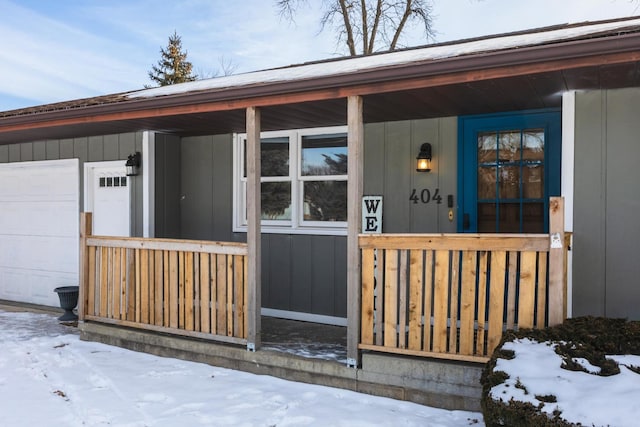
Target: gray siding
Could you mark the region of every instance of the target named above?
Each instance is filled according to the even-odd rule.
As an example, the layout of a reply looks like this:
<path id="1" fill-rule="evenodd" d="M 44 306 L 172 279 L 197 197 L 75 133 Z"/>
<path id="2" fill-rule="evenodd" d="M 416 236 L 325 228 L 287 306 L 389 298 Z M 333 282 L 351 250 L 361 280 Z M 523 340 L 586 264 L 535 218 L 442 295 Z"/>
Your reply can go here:
<path id="1" fill-rule="evenodd" d="M 640 168 L 636 167 L 640 155 L 640 122 L 637 115 L 640 110 L 640 89 L 632 89 L 578 93 L 576 97 L 575 187 L 574 202 L 573 291 L 573 315 L 604 315 L 610 317 L 627 317 L 631 319 L 640 319 L 640 265 L 635 254 L 640 236 L 638 213 L 640 209 Z"/>
<path id="2" fill-rule="evenodd" d="M 217 136 L 189 137 L 182 139 L 181 154 L 181 195 L 180 199 L 181 225 L 181 237 L 188 239 L 199 239 L 219 241 L 233 241 L 232 230 L 232 200 L 233 160 L 232 135 L 219 135 Z"/>
<path id="3" fill-rule="evenodd" d="M 180 238 L 180 177 L 181 142 L 178 136 L 162 134 L 156 134 L 154 142 L 155 146 L 155 224 L 155 237 L 164 238 Z"/>
<path id="4" fill-rule="evenodd" d="M 142 151 L 142 132 L 69 139 L 40 141 L 6 145 L 0 146 L 0 163 L 68 159 L 75 158 L 79 159 L 80 187 L 80 202 L 79 211 L 83 211 L 84 203 L 84 162 L 91 162 L 117 160 L 126 160 L 128 155 L 136 151 Z M 142 179 L 132 179 L 132 235 L 142 235 Z"/>
<path id="5" fill-rule="evenodd" d="M 457 201 L 456 193 L 457 187 L 457 117 L 372 124 L 365 126 L 364 163 L 364 195 L 383 195 L 383 233 L 444 233 L 456 231 L 456 220 L 450 221 L 448 217 L 447 196 L 454 195 L 454 214 Z M 431 142 L 433 159 L 431 173 L 416 172 L 416 157 L 423 142 Z M 437 189 L 443 201 L 439 204 L 431 200 L 427 203 L 415 203 L 409 199 L 414 189 L 419 199 L 423 190 L 428 190 L 432 197 Z"/>

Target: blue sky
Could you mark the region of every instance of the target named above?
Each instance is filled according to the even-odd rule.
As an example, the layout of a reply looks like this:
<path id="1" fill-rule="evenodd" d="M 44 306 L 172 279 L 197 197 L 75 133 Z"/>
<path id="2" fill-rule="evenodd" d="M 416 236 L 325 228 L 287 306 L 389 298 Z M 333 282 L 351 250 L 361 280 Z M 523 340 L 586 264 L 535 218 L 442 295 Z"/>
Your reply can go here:
<path id="1" fill-rule="evenodd" d="M 220 61 L 231 62 L 239 73 L 334 57 L 345 52 L 336 43 L 330 31 L 319 33 L 320 0 L 309 0 L 310 6 L 297 14 L 296 25 L 281 21 L 274 6 L 275 0 L 175 0 L 171 2 L 160 2 L 156 0 L 0 0 L 0 39 L 4 41 L 0 54 L 0 111 L 61 101 L 139 89 L 151 83 L 146 73 L 158 61 L 160 48 L 166 46 L 170 34 L 177 30 L 197 74 L 210 76 L 221 73 Z M 639 1 L 625 0 L 434 0 L 434 28 L 437 33 L 435 41 L 439 42 L 570 22 L 577 22 L 640 15 Z M 413 46 L 427 43 L 418 29 L 410 29 L 404 45 Z"/>

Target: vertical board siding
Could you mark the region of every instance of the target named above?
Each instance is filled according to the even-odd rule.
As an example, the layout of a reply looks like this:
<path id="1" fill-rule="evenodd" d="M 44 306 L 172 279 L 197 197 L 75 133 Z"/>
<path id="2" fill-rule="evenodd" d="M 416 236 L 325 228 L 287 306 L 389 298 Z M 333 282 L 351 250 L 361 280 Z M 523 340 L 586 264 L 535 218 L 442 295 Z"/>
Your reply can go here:
<path id="1" fill-rule="evenodd" d="M 360 235 L 362 267 L 362 288 L 361 349 L 469 360 L 484 360 L 490 356 L 507 328 L 540 328 L 548 325 L 548 312 L 551 303 L 548 299 L 548 263 L 549 235 L 534 235 L 510 236 L 508 241 L 500 243 L 500 237 L 489 237 L 485 243 L 482 236 L 448 235 Z"/>
<path id="2" fill-rule="evenodd" d="M 85 284 L 86 306 L 84 311 L 85 319 L 205 338 L 242 343 L 246 336 L 246 245 L 235 243 L 181 241 L 173 240 L 95 237 L 87 238 L 86 260 L 88 280 Z"/>

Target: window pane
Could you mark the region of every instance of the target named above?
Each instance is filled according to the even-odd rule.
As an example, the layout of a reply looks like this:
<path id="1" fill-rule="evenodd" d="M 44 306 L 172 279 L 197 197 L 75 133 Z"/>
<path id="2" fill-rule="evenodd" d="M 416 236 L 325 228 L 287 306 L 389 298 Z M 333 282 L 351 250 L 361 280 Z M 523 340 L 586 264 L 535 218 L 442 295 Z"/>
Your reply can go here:
<path id="1" fill-rule="evenodd" d="M 509 162 L 520 161 L 520 157 L 521 135 L 520 131 L 508 131 L 506 132 L 500 132 L 499 143 L 499 155 L 498 161 L 502 163 Z"/>
<path id="2" fill-rule="evenodd" d="M 275 220 L 291 220 L 291 186 L 290 182 L 263 182 L 261 185 L 261 201 L 262 219 Z"/>
<path id="3" fill-rule="evenodd" d="M 277 138 L 267 138 L 261 139 L 261 176 L 265 177 L 282 176 L 289 176 L 289 141 L 288 137 L 279 137 Z"/>
<path id="4" fill-rule="evenodd" d="M 478 134 L 478 164 L 487 163 L 492 163 L 496 162 L 497 158 L 497 132 L 485 132 Z"/>
<path id="5" fill-rule="evenodd" d="M 347 221 L 347 181 L 307 181 L 303 183 L 304 199 L 304 203 L 303 210 L 304 220 L 311 221 Z"/>
<path id="6" fill-rule="evenodd" d="M 519 166 L 500 166 L 498 175 L 499 181 L 499 197 L 502 199 L 514 199 L 520 197 L 520 170 Z"/>
<path id="7" fill-rule="evenodd" d="M 301 170 L 303 176 L 347 175 L 347 139 L 345 134 L 337 135 L 324 135 L 302 136 L 302 165 Z"/>
<path id="8" fill-rule="evenodd" d="M 530 199 L 538 199 L 543 198 L 544 192 L 544 167 L 540 164 L 531 164 L 523 166 L 523 197 Z"/>
<path id="9" fill-rule="evenodd" d="M 496 172 L 497 168 L 492 166 L 491 167 L 483 166 L 479 166 L 478 169 L 478 199 L 496 199 Z"/>
<path id="10" fill-rule="evenodd" d="M 523 160 L 533 160 L 544 161 L 544 129 L 534 129 L 532 130 L 526 130 L 523 134 Z"/>
<path id="11" fill-rule="evenodd" d="M 289 137 L 278 137 L 276 138 L 265 138 L 261 139 L 261 177 L 285 176 L 289 176 Z M 247 177 L 247 145 L 245 138 L 244 145 L 243 177 Z"/>

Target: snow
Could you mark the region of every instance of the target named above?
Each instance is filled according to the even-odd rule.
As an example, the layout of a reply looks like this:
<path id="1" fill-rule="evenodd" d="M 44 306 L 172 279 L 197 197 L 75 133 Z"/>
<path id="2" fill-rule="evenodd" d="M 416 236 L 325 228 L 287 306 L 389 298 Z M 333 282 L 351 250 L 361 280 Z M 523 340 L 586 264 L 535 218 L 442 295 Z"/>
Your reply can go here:
<path id="1" fill-rule="evenodd" d="M 628 367 L 640 367 L 640 356 L 628 355 L 612 355 L 606 357 L 616 361 L 620 366 L 620 373 L 612 376 L 597 376 L 599 369 L 583 359 L 575 359 L 589 372 L 579 372 L 562 369 L 563 358 L 555 353 L 556 344 L 545 342 L 541 343 L 528 339 L 520 339 L 505 343 L 502 349 L 515 351 L 514 359 L 498 359 L 494 371 L 502 371 L 508 374 L 510 378 L 491 389 L 491 397 L 505 401 L 514 400 L 531 403 L 535 406 L 542 404 L 544 412 L 550 414 L 557 409 L 562 410 L 561 416 L 567 421 L 583 425 L 627 427 L 637 426 L 640 418 L 640 406 L 637 401 L 640 394 L 640 376 Z M 540 402 L 535 396 L 547 396 L 554 395 L 558 401 L 551 403 Z"/>
<path id="2" fill-rule="evenodd" d="M 272 69 L 172 85 L 132 92 L 126 95 L 130 98 L 140 98 L 179 94 L 194 91 L 228 88 L 260 84 L 302 80 L 350 73 L 384 67 L 390 67 L 415 62 L 435 60 L 499 50 L 518 48 L 583 37 L 604 32 L 620 30 L 640 26 L 640 19 L 634 19 L 587 25 L 523 34 L 518 34 L 439 45 L 375 55 L 351 58 L 334 61 L 306 64 L 284 68 Z"/>
<path id="3" fill-rule="evenodd" d="M 101 425 L 124 426 L 360 426 L 427 426 L 436 427 L 483 426 L 482 415 L 474 412 L 450 411 L 328 387 L 299 383 L 170 358 L 164 358 L 92 342 L 80 341 L 76 328 L 60 325 L 53 315 L 27 312 L 10 312 L 0 310 L 0 424 L 4 426 L 94 426 Z"/>

